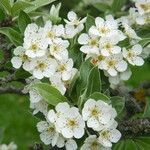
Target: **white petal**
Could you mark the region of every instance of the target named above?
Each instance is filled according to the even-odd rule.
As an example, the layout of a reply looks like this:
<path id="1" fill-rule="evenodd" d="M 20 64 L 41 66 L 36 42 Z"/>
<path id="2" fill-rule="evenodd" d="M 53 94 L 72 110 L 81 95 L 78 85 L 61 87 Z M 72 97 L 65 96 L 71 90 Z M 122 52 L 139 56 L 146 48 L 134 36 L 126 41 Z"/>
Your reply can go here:
<path id="1" fill-rule="evenodd" d="M 47 130 L 48 126 L 47 122 L 46 121 L 42 121 L 37 124 L 37 128 L 39 132 L 43 132 L 43 131 Z"/>
<path id="2" fill-rule="evenodd" d="M 126 61 L 122 60 L 123 61 L 117 62 L 119 63 L 115 65 L 116 69 L 120 72 L 122 72 L 126 70 L 127 69 L 127 65 Z"/>
<path id="3" fill-rule="evenodd" d="M 95 23 L 97 27 L 103 27 L 104 25 L 104 19 L 100 17 L 98 17 L 95 19 Z"/>
<path id="4" fill-rule="evenodd" d="M 69 139 L 69 141 L 68 139 L 65 145 L 66 147 L 66 150 L 77 150 L 77 144 L 73 139 Z"/>
<path id="5" fill-rule="evenodd" d="M 70 129 L 66 127 L 64 128 L 62 128 L 61 132 L 62 130 L 62 135 L 66 138 L 72 138 L 73 136 L 73 131 Z"/>
<path id="6" fill-rule="evenodd" d="M 117 71 L 113 68 L 111 68 L 107 70 L 110 75 L 112 76 L 116 76 L 117 75 Z"/>
<path id="7" fill-rule="evenodd" d="M 74 131 L 74 137 L 78 139 L 82 137 L 84 134 L 84 128 L 75 128 Z"/>
<path id="8" fill-rule="evenodd" d="M 11 62 L 14 68 L 19 69 L 21 67 L 22 63 L 22 61 L 20 57 L 13 57 L 11 60 Z"/>
<path id="9" fill-rule="evenodd" d="M 144 64 L 144 60 L 140 57 L 135 57 L 133 60 L 134 64 L 138 66 L 142 66 Z"/>
<path id="10" fill-rule="evenodd" d="M 75 20 L 77 18 L 77 14 L 75 12 L 71 11 L 70 11 L 67 16 L 70 21 Z"/>
<path id="11" fill-rule="evenodd" d="M 114 129 L 110 131 L 110 141 L 114 143 L 117 143 L 121 137 L 121 133 L 116 129 Z"/>
<path id="12" fill-rule="evenodd" d="M 138 45 L 134 45 L 132 48 L 133 52 L 137 55 L 138 55 L 142 53 L 142 49 L 143 49 L 141 45 L 137 44 Z"/>
<path id="13" fill-rule="evenodd" d="M 89 38 L 88 34 L 87 34 L 84 33 L 80 35 L 78 39 L 78 43 L 84 45 L 84 44 L 88 44 Z"/>
<path id="14" fill-rule="evenodd" d="M 101 54 L 104 56 L 110 56 L 110 54 L 108 50 L 106 49 L 101 49 Z"/>
<path id="15" fill-rule="evenodd" d="M 88 127 L 93 128 L 98 128 L 99 127 L 99 123 L 98 120 L 93 117 L 92 116 L 89 120 L 88 118 L 87 125 Z"/>
<path id="16" fill-rule="evenodd" d="M 33 72 L 33 76 L 38 79 L 42 79 L 44 77 L 42 72 L 39 70 L 34 70 Z"/>

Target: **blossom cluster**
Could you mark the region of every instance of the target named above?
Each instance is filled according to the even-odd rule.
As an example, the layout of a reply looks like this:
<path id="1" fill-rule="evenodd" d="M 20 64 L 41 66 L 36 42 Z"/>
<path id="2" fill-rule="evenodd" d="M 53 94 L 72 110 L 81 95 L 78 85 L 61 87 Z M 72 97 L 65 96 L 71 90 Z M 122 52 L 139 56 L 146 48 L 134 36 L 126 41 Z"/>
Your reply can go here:
<path id="1" fill-rule="evenodd" d="M 67 84 L 68 84 L 69 79 L 70 81 L 77 71 L 77 69 L 73 68 L 73 61 L 70 57 L 69 59 L 68 49 L 70 44 L 68 40 L 67 39 L 73 38 L 76 34 L 83 30 L 84 26 L 84 22 L 86 21 L 86 18 L 81 19 L 83 20 L 78 19 L 77 15 L 73 12 L 69 12 L 68 15 L 68 19 L 69 20 L 65 19 L 66 24 L 65 26 L 61 24 L 57 25 L 53 25 L 51 21 L 47 21 L 43 28 L 38 26 L 34 23 L 28 25 L 24 33 L 24 39 L 23 46 L 21 46 L 17 47 L 14 51 L 14 56 L 11 61 L 14 67 L 18 69 L 22 65 L 24 70 L 25 70 L 31 73 L 35 78 L 39 79 L 43 79 L 44 77 L 49 78 L 53 86 L 57 87 L 63 95 L 65 93 Z"/>
<path id="2" fill-rule="evenodd" d="M 141 25 L 145 25 L 150 24 L 150 0 L 136 0 L 135 3 L 135 7 L 130 8 L 129 10 L 129 14 L 128 16 L 124 16 L 119 19 L 120 20 L 125 23 L 129 24 L 130 25 L 136 24 Z"/>
<path id="3" fill-rule="evenodd" d="M 114 84 L 118 84 L 121 80 L 128 80 L 131 75 L 131 72 L 128 64 L 130 64 L 134 66 L 141 66 L 145 63 L 144 62 L 143 58 L 139 55 L 141 55 L 143 49 L 141 45 L 137 43 L 142 39 L 136 34 L 136 33 L 127 23 L 123 23 L 121 24 L 110 15 L 109 15 L 104 19 L 98 16 L 95 20 L 95 25 L 91 26 L 89 29 L 88 33 L 83 33 L 79 36 L 78 41 L 78 42 L 81 46 L 80 51 L 86 54 L 86 59 L 90 57 L 92 58 L 91 62 L 95 65 L 98 66 L 99 69 L 104 70 L 105 75 L 109 77 L 109 79 L 110 83 Z M 121 47 L 120 42 L 127 40 L 129 40 L 130 43 L 125 47 Z M 123 30 L 120 29 L 123 28 Z"/>
<path id="4" fill-rule="evenodd" d="M 57 104 L 54 111 L 53 109 L 49 110 L 46 116 L 46 121 L 42 121 L 37 124 L 38 131 L 40 132 L 40 137 L 43 142 L 47 145 L 51 144 L 52 146 L 56 146 L 60 148 L 64 147 L 65 146 L 67 150 L 75 150 L 79 147 L 78 146 L 75 140 L 75 139 L 79 139 L 83 137 L 88 130 L 89 130 L 89 136 L 81 147 L 81 150 L 85 150 L 88 149 L 90 150 L 95 148 L 97 149 L 101 147 L 102 148 L 108 150 L 106 149 L 111 149 L 112 145 L 112 143 L 116 143 L 121 137 L 121 133 L 116 129 L 117 125 L 117 123 L 115 120 L 116 115 L 117 115 L 116 111 L 113 107 L 102 100 L 95 101 L 94 99 L 88 99 L 85 103 L 81 113 L 77 107 L 71 106 L 66 102 L 60 103 Z M 96 133 L 94 134 L 90 134 L 91 129 L 92 130 Z M 95 136 L 98 135 L 100 136 Z"/>

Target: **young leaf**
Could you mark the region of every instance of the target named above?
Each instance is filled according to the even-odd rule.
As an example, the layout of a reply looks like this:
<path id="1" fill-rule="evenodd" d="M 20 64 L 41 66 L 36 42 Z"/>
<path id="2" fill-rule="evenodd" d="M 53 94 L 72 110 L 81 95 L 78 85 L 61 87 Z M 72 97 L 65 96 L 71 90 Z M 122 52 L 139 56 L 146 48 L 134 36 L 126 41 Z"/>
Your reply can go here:
<path id="1" fill-rule="evenodd" d="M 4 9 L 7 13 L 7 14 L 11 14 L 11 6 L 9 0 L 0 0 L 0 4 Z"/>
<path id="2" fill-rule="evenodd" d="M 101 90 L 101 80 L 100 73 L 98 67 L 94 67 L 90 72 L 89 76 L 88 81 L 86 92 L 86 96 L 89 97 L 89 95 L 90 95 L 95 92 L 100 92 Z"/>
<path id="3" fill-rule="evenodd" d="M 3 27 L 1 28 L 0 29 L 0 33 L 3 34 L 9 38 L 12 43 L 16 46 L 18 46 L 22 44 L 23 38 L 20 34 L 21 33 L 19 33 L 15 30 L 9 27 Z"/>
<path id="4" fill-rule="evenodd" d="M 11 11 L 13 16 L 15 16 L 21 11 L 19 10 L 24 10 L 29 7 L 32 6 L 33 6 L 33 4 L 28 2 L 22 1 L 17 1 L 17 3 L 16 1 L 12 7 Z"/>
<path id="5" fill-rule="evenodd" d="M 125 105 L 125 99 L 121 97 L 117 96 L 112 97 L 110 98 L 112 105 L 116 110 L 117 112 L 118 118 L 120 118 L 123 112 Z"/>
<path id="6" fill-rule="evenodd" d="M 95 25 L 95 20 L 92 16 L 88 15 L 87 14 L 86 27 L 86 32 L 88 32 L 91 26 L 94 25 Z"/>
<path id="7" fill-rule="evenodd" d="M 24 11 L 20 11 L 18 21 L 19 28 L 22 34 L 24 34 L 25 29 L 27 26 L 27 25 L 31 23 L 31 19 L 30 18 Z"/>
<path id="8" fill-rule="evenodd" d="M 101 100 L 109 104 L 111 103 L 110 98 L 105 95 L 102 93 L 98 92 L 94 92 L 92 95 L 91 94 L 89 98 L 91 98 L 95 100 Z"/>
<path id="9" fill-rule="evenodd" d="M 33 6 L 31 6 L 25 9 L 25 12 L 29 13 L 39 8 L 49 4 L 57 0 L 35 0 L 30 4 L 33 4 Z"/>
<path id="10" fill-rule="evenodd" d="M 80 96 L 82 92 L 86 87 L 88 82 L 88 79 L 90 71 L 93 67 L 90 61 L 90 59 L 86 60 L 86 61 L 82 63 L 80 70 L 80 75 L 79 79 L 77 83 L 77 95 L 79 95 Z"/>
<path id="11" fill-rule="evenodd" d="M 93 4 L 94 7 L 101 12 L 107 12 L 105 11 L 110 10 L 110 6 L 107 4 L 100 2 L 98 3 Z"/>
<path id="12" fill-rule="evenodd" d="M 118 11 L 120 11 L 123 6 L 126 2 L 128 0 L 113 0 L 112 7 L 113 12 L 116 13 Z"/>
<path id="13" fill-rule="evenodd" d="M 39 94 L 43 97 L 43 99 L 49 103 L 50 104 L 54 106 L 56 106 L 58 103 L 63 102 L 67 100 L 65 96 L 64 96 L 55 88 L 49 84 L 45 83 L 38 83 L 34 85 L 33 88 L 37 90 Z"/>

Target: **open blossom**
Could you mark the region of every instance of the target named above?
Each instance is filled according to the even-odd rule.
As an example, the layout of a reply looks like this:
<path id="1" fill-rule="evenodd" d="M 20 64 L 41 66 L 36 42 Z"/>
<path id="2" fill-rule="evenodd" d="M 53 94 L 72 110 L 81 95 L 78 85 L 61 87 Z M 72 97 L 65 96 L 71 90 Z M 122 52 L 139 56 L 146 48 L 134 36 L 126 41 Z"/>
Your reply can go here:
<path id="1" fill-rule="evenodd" d="M 88 34 L 84 33 L 79 36 L 78 41 L 79 45 L 80 44 L 84 46 L 81 46 L 80 51 L 84 52 L 82 53 L 91 54 L 99 54 L 99 37 L 94 35 L 93 33 L 89 32 Z"/>
<path id="2" fill-rule="evenodd" d="M 146 13 L 150 13 L 150 1 L 148 0 L 137 0 L 135 4 L 135 5 L 137 8 L 140 15 L 142 15 Z"/>
<path id="3" fill-rule="evenodd" d="M 68 57 L 68 50 L 67 49 L 69 45 L 69 42 L 66 40 L 62 40 L 61 38 L 57 38 L 53 40 L 53 42 L 50 46 L 49 50 L 51 55 L 53 56 L 58 60 L 67 59 Z"/>
<path id="4" fill-rule="evenodd" d="M 118 40 L 114 38 L 103 37 L 100 39 L 99 46 L 100 50 L 102 55 L 105 56 L 109 56 L 113 54 L 117 54 L 121 52 L 121 47 L 117 46 L 116 43 L 117 45 L 119 41 Z"/>
<path id="5" fill-rule="evenodd" d="M 61 25 L 52 25 L 52 22 L 51 21 L 47 21 L 44 27 L 45 28 L 40 28 L 40 32 L 42 32 L 44 37 L 45 37 L 46 40 L 48 44 L 52 44 L 54 39 L 60 37 L 64 34 L 64 29 L 63 25 L 59 24 Z"/>
<path id="6" fill-rule="evenodd" d="M 97 135 L 91 135 L 87 138 L 85 139 L 87 140 L 85 140 L 83 145 L 82 146 L 80 150 L 111 150 L 111 148 L 106 148 L 102 146 L 98 140 L 99 139 L 95 136 Z"/>
<path id="7" fill-rule="evenodd" d="M 126 61 L 123 60 L 123 58 L 122 54 L 118 54 L 116 55 L 112 55 L 108 57 L 105 58 L 100 62 L 98 67 L 101 69 L 106 70 L 111 76 L 115 76 L 119 73 L 117 72 L 123 72 L 127 69 L 127 65 Z"/>
<path id="8" fill-rule="evenodd" d="M 25 35 L 28 35 L 24 37 L 23 49 L 24 48 L 26 50 L 25 53 L 27 56 L 32 58 L 44 56 L 46 52 L 46 50 L 48 46 L 48 44 L 45 39 L 42 32 L 39 32 L 39 30 L 36 31 L 36 29 L 34 33 L 33 31 L 35 30 L 31 31 L 30 33 L 29 29 L 33 30 L 32 29 L 27 27 L 25 31 Z M 37 25 L 35 24 L 31 24 L 36 27 L 33 27 L 37 29 Z M 30 25 L 28 25 L 28 26 L 32 26 Z"/>
<path id="9" fill-rule="evenodd" d="M 118 124 L 115 122 L 108 128 L 106 128 L 99 132 L 99 134 L 98 141 L 105 147 L 112 147 L 112 143 L 117 143 L 121 137 L 121 134 L 116 128 Z"/>
<path id="10" fill-rule="evenodd" d="M 134 45 L 131 49 L 126 50 L 128 49 L 124 48 L 123 49 L 123 55 L 126 60 L 127 58 L 127 60 L 130 64 L 138 66 L 142 66 L 144 63 L 144 62 L 143 58 L 139 56 L 142 52 L 142 46 L 138 44 Z"/>
<path id="11" fill-rule="evenodd" d="M 82 137 L 84 134 L 85 123 L 84 122 L 79 112 L 78 108 L 74 107 L 71 107 L 67 104 L 69 103 L 63 102 L 65 103 L 60 103 L 55 107 L 56 113 L 54 110 L 50 110 L 48 113 L 48 120 L 53 123 L 55 124 L 56 130 L 60 133 L 66 138 L 72 138 L 74 137 L 78 139 Z"/>
<path id="12" fill-rule="evenodd" d="M 99 131 L 103 129 L 108 124 L 113 121 L 113 120 L 116 116 L 116 113 L 114 109 L 110 107 L 109 106 L 108 104 L 100 100 L 96 101 L 93 99 L 88 99 L 84 105 L 84 107 L 82 111 L 82 115 L 84 120 L 87 121 L 87 126 L 94 129 L 94 130 Z"/>
<path id="13" fill-rule="evenodd" d="M 48 77 L 52 76 L 55 72 L 56 71 L 57 63 L 55 59 L 49 58 L 44 56 L 44 57 L 39 58 L 35 59 L 32 60 L 32 65 L 34 66 L 32 72 L 33 70 L 33 76 L 38 79 L 42 79 L 44 77 Z"/>
<path id="14" fill-rule="evenodd" d="M 70 11 L 67 16 L 68 16 L 68 20 L 65 19 L 65 21 L 68 25 L 73 26 L 76 33 L 78 33 L 83 30 L 85 21 L 86 21 L 86 17 L 80 20 L 75 12 L 71 11 Z"/>
<path id="15" fill-rule="evenodd" d="M 58 72 L 59 72 L 61 76 L 63 81 L 66 81 L 70 79 L 72 75 L 73 67 L 73 61 L 71 58 L 69 59 L 62 60 L 58 62 L 57 71 Z"/>
<path id="16" fill-rule="evenodd" d="M 14 68 L 19 69 L 23 63 L 23 68 L 27 71 L 33 70 L 32 69 L 31 59 L 25 54 L 25 49 L 22 47 L 20 46 L 15 49 L 14 50 L 14 55 L 15 55 L 11 60 L 11 62 Z"/>

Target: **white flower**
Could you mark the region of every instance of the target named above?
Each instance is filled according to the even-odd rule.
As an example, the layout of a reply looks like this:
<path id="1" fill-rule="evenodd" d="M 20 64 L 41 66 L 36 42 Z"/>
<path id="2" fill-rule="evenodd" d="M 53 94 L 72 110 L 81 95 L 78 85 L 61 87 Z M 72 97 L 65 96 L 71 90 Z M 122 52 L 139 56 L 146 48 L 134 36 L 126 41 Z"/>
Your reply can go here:
<path id="1" fill-rule="evenodd" d="M 50 77 L 50 81 L 53 86 L 60 91 L 62 95 L 64 95 L 66 91 L 65 83 L 62 81 L 61 74 L 56 72 L 53 76 Z"/>
<path id="2" fill-rule="evenodd" d="M 34 34 L 33 30 L 31 33 L 26 33 L 25 35 L 27 34 L 29 36 L 25 36 L 24 38 L 23 48 L 26 50 L 25 53 L 27 56 L 32 58 L 44 56 L 46 52 L 46 50 L 48 46 L 48 44 L 42 32 L 36 31 Z M 25 32 L 29 31 L 28 30 L 28 26 L 26 31 L 25 29 Z"/>
<path id="3" fill-rule="evenodd" d="M 79 112 L 79 109 L 75 107 L 71 107 L 69 108 L 67 107 L 65 108 L 61 106 L 62 107 L 58 107 L 61 108 L 61 114 L 60 116 L 58 112 L 57 115 L 58 117 L 56 119 L 57 125 L 59 129 L 58 131 L 61 132 L 62 135 L 66 138 L 70 138 L 74 137 L 78 139 L 82 137 L 84 134 L 85 123 L 82 118 Z M 54 114 L 53 116 L 55 116 Z M 52 115 L 52 112 L 51 113 Z"/>
<path id="4" fill-rule="evenodd" d="M 66 39 L 70 39 L 74 37 L 76 35 L 76 31 L 74 27 L 74 26 L 66 24 L 64 29 L 64 33 L 63 37 Z"/>
<path id="5" fill-rule="evenodd" d="M 83 45 L 80 49 L 80 51 L 84 52 L 82 53 L 91 54 L 99 54 L 99 38 L 91 33 L 90 31 L 88 34 L 84 33 L 79 36 L 78 41 L 79 44 Z"/>
<path id="6" fill-rule="evenodd" d="M 50 46 L 49 51 L 50 49 L 50 54 L 56 58 L 58 60 L 60 60 L 65 59 L 65 61 L 68 57 L 68 50 L 67 49 L 69 45 L 69 42 L 67 40 L 63 40 L 59 38 L 55 39 L 54 39 L 52 44 Z"/>
<path id="7" fill-rule="evenodd" d="M 35 90 L 33 89 L 29 91 L 29 95 L 31 103 L 36 103 L 40 101 L 41 99 L 42 101 L 42 96 L 41 98 L 40 94 L 37 94 L 39 93 Z"/>
<path id="8" fill-rule="evenodd" d="M 105 56 L 109 56 L 113 54 L 117 54 L 121 52 L 121 48 L 120 47 L 116 45 L 119 41 L 117 39 L 113 38 L 102 37 L 100 40 L 99 45 L 100 50 L 102 55 Z"/>
<path id="9" fill-rule="evenodd" d="M 149 14 L 145 14 L 137 17 L 136 19 L 136 23 L 140 25 L 146 25 L 150 23 L 150 12 Z"/>
<path id="10" fill-rule="evenodd" d="M 99 131 L 99 135 L 98 139 L 101 144 L 105 147 L 112 147 L 112 143 L 117 143 L 121 137 L 121 133 L 116 129 L 117 125 L 116 121 L 113 125 L 108 128 L 103 129 L 100 133 Z"/>
<path id="11" fill-rule="evenodd" d="M 27 71 L 29 71 L 33 69 L 31 64 L 31 60 L 25 53 L 25 49 L 22 47 L 20 46 L 15 49 L 14 50 L 14 55 L 15 55 L 11 60 L 11 62 L 14 68 L 19 69 L 23 63 L 23 68 Z"/>
<path id="12" fill-rule="evenodd" d="M 86 22 L 86 17 L 81 20 L 80 20 L 75 12 L 71 11 L 70 11 L 67 16 L 68 18 L 68 20 L 65 19 L 65 22 L 69 25 L 74 27 L 74 29 L 76 32 L 77 33 L 81 32 L 83 30 L 84 26 L 83 24 Z"/>
<path id="13" fill-rule="evenodd" d="M 106 148 L 101 145 L 98 140 L 96 136 L 97 135 L 91 135 L 87 138 L 85 139 L 87 140 L 85 140 L 83 145 L 82 146 L 80 150 L 112 150 L 110 148 Z"/>
<path id="14" fill-rule="evenodd" d="M 117 21 L 112 18 L 108 17 L 106 17 L 106 21 L 102 18 L 101 17 L 97 17 L 95 20 L 95 22 L 96 26 L 92 26 L 90 29 L 90 32 L 98 36 L 104 37 L 105 36 L 110 36 L 117 35 L 118 33 L 118 25 Z"/>
<path id="15" fill-rule="evenodd" d="M 56 70 L 57 64 L 56 60 L 51 58 L 45 57 L 46 56 L 39 58 L 37 58 L 33 60 L 32 61 L 33 64 L 32 64 L 34 67 L 33 72 L 33 76 L 38 79 L 42 79 L 44 77 L 48 77 L 48 78 L 54 74 Z"/>
<path id="16" fill-rule="evenodd" d="M 116 116 L 116 111 L 106 103 L 101 100 L 96 101 L 93 99 L 88 99 L 84 105 L 83 109 L 82 110 L 82 114 L 84 121 L 87 121 L 87 126 L 94 129 L 94 130 L 98 131 L 102 130 L 105 126 L 107 126 L 108 123 L 112 122 L 112 121 Z"/>
<path id="17" fill-rule="evenodd" d="M 65 144 L 66 150 L 77 150 L 77 148 L 78 148 L 76 143 L 75 140 L 71 139 L 68 139 Z"/>
<path id="18" fill-rule="evenodd" d="M 52 144 L 52 146 L 55 146 L 57 144 L 58 136 L 59 138 L 59 134 L 60 133 L 56 132 L 55 127 L 52 123 L 49 123 L 45 121 L 42 121 L 37 124 L 37 128 L 40 133 L 40 138 L 42 142 L 46 145 Z"/>
<path id="19" fill-rule="evenodd" d="M 48 107 L 48 103 L 44 100 L 41 100 L 38 102 L 34 103 L 30 102 L 30 108 L 33 109 L 34 109 L 33 114 L 34 115 L 38 113 L 39 112 L 43 113 L 45 116 L 48 112 L 47 113 L 48 109 L 47 111 Z"/>
<path id="20" fill-rule="evenodd" d="M 150 11 L 150 1 L 148 0 L 137 0 L 135 4 L 135 5 L 137 8 L 140 15 L 142 15 L 146 13 L 149 13 Z"/>
<path id="21" fill-rule="evenodd" d="M 138 44 L 134 45 L 131 49 L 127 50 L 125 49 L 127 48 L 123 48 L 123 54 L 124 58 L 126 58 L 129 63 L 133 65 L 140 66 L 142 66 L 144 64 L 144 60 L 139 56 L 142 52 L 142 46 Z"/>
<path id="22" fill-rule="evenodd" d="M 15 142 L 12 142 L 8 145 L 4 144 L 0 145 L 0 150 L 17 150 L 17 145 L 13 143 Z"/>
<path id="23" fill-rule="evenodd" d="M 116 76 L 112 77 L 113 76 L 109 76 L 109 82 L 112 84 L 116 85 L 120 83 L 120 81 L 123 81 L 121 80 L 126 81 L 131 77 L 132 73 L 130 69 L 129 68 L 125 71 L 120 73 Z"/>
<path id="24" fill-rule="evenodd" d="M 130 38 L 128 39 L 132 39 L 141 40 L 141 39 L 131 27 L 127 24 L 123 24 L 124 30 L 125 28 L 125 34 Z"/>
<path id="25" fill-rule="evenodd" d="M 98 66 L 99 68 L 105 70 L 112 76 L 116 76 L 118 73 L 119 72 L 123 72 L 127 69 L 127 65 L 126 61 L 123 60 L 123 56 L 120 54 L 116 54 L 118 55 L 112 55 L 108 57 L 107 57 L 101 61 L 100 62 Z"/>
<path id="26" fill-rule="evenodd" d="M 73 60 L 71 59 L 66 59 L 68 60 L 63 60 L 59 62 L 58 61 L 57 72 L 59 72 L 61 74 L 63 82 L 64 81 L 66 81 L 70 79 L 72 75 L 73 67 Z"/>
<path id="27" fill-rule="evenodd" d="M 52 25 L 52 22 L 51 21 L 47 21 L 44 27 L 45 28 L 42 28 L 40 29 L 46 39 L 46 42 L 47 40 L 48 44 L 52 44 L 54 39 L 62 36 L 63 34 L 64 36 L 64 29 L 63 25 L 59 24 L 61 25 Z"/>
<path id="28" fill-rule="evenodd" d="M 150 55 L 150 44 L 146 46 L 143 50 L 141 56 L 145 59 L 149 57 Z"/>

